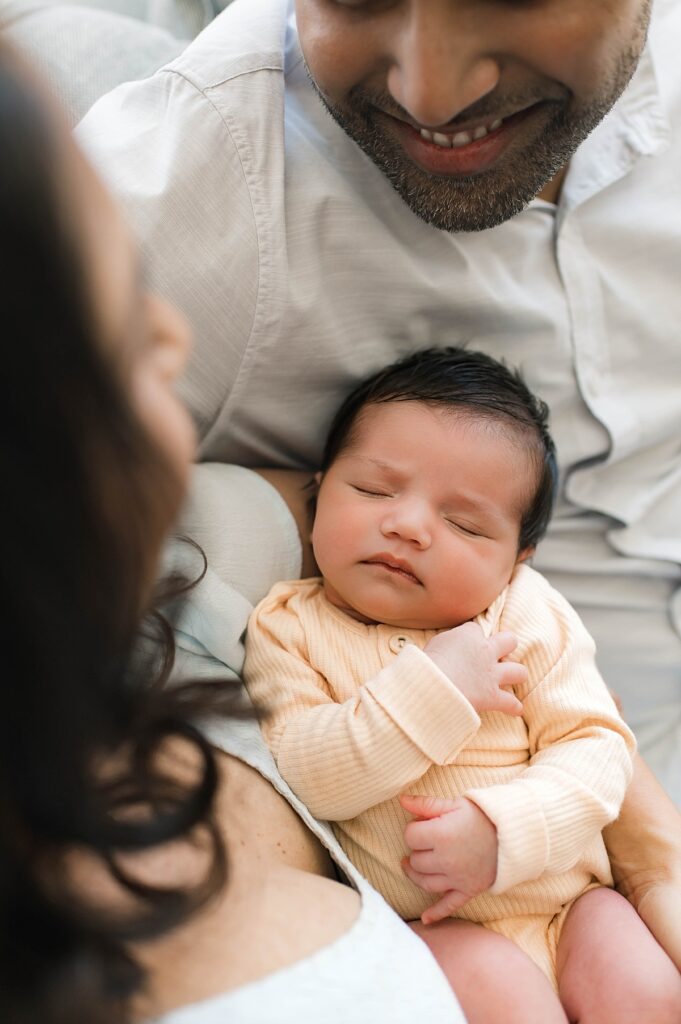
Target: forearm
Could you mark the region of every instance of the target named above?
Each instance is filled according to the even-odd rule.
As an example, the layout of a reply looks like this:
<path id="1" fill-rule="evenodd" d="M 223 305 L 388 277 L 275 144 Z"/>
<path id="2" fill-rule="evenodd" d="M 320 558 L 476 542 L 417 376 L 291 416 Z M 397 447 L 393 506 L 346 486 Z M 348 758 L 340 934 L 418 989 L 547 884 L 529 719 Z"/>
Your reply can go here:
<path id="1" fill-rule="evenodd" d="M 496 825 L 499 839 L 499 869 L 494 891 L 501 892 L 515 884 L 533 880 L 545 872 L 553 874 L 571 869 L 579 860 L 583 851 L 618 814 L 632 773 L 633 735 L 621 719 L 596 668 L 593 642 L 570 606 L 540 578 L 526 576 L 535 586 L 523 602 L 516 597 L 509 623 L 523 637 L 524 621 L 532 624 L 522 655 L 529 677 L 527 693 L 518 693 L 523 702 L 530 757 L 529 766 L 510 784 L 464 794 L 474 801 Z"/>
<path id="2" fill-rule="evenodd" d="M 628 898 L 653 934 L 681 971 L 681 815 L 641 758 L 637 756 L 634 763 L 634 774 L 618 818 L 604 830 L 604 836 L 617 889 Z"/>
<path id="3" fill-rule="evenodd" d="M 409 782 L 423 775 L 432 764 L 450 763 L 478 730 L 480 719 L 467 701 L 423 653 L 414 647 L 405 649 L 393 663 L 359 689 L 357 697 L 339 704 L 328 701 L 306 709 L 301 707 L 299 698 L 288 699 L 288 710 L 263 725 L 283 776 L 316 816 L 329 820 L 345 820 L 399 793 Z"/>
<path id="4" fill-rule="evenodd" d="M 603 735 L 560 744 L 541 755 L 517 780 L 503 785 L 468 791 L 464 795 L 478 805 L 496 826 L 499 843 L 498 873 L 492 892 L 503 892 L 515 885 L 536 879 L 544 873 L 557 874 L 574 867 L 586 847 L 617 814 L 631 773 L 630 755 L 621 737 L 604 731 Z"/>

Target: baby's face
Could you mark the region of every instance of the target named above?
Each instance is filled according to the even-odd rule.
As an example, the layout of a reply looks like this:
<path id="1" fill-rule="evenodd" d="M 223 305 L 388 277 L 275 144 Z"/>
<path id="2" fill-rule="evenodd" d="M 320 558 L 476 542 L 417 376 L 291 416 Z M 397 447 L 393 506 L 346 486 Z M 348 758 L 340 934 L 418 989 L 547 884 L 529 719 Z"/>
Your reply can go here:
<path id="1" fill-rule="evenodd" d="M 362 413 L 350 443 L 321 479 L 312 543 L 329 601 L 363 619 L 404 627 L 443 628 L 457 626 L 485 610 L 506 586 L 518 561 L 532 552 L 518 552 L 520 520 L 535 481 L 531 457 L 494 422 L 409 401 L 368 406 Z"/>

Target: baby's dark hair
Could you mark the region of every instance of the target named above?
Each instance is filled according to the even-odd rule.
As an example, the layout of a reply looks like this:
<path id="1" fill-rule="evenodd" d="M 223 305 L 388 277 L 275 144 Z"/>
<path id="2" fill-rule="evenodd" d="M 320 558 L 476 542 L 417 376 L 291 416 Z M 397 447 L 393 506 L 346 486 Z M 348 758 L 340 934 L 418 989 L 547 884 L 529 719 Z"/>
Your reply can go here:
<path id="1" fill-rule="evenodd" d="M 457 347 L 422 350 L 394 363 L 365 379 L 345 399 L 332 421 L 323 454 L 321 468 L 323 473 L 352 442 L 354 429 L 362 412 L 367 406 L 400 401 L 414 401 L 446 409 L 460 409 L 476 417 L 489 420 L 509 428 L 509 434 L 534 455 L 537 469 L 535 489 L 522 515 L 519 538 L 519 551 L 535 546 L 546 532 L 552 511 L 557 483 L 557 468 L 555 446 L 548 429 L 548 406 L 530 391 L 519 373 L 484 353 Z"/>

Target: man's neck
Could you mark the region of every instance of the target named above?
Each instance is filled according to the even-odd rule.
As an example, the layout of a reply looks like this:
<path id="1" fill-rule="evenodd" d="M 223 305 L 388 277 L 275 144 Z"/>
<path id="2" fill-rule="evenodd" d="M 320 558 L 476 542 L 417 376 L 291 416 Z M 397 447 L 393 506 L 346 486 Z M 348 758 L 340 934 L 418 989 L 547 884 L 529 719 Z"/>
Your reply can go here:
<path id="1" fill-rule="evenodd" d="M 550 180 L 538 194 L 538 198 L 554 204 L 558 203 L 563 183 L 567 172 L 568 164 L 558 171 L 556 175 Z"/>

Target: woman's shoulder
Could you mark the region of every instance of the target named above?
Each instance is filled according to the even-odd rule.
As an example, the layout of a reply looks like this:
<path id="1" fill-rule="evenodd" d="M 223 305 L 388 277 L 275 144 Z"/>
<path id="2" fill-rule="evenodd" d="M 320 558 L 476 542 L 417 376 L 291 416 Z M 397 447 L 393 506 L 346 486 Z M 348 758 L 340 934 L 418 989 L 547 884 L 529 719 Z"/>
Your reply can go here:
<path id="1" fill-rule="evenodd" d="M 393 1024 L 410 1024 L 417 1016 L 436 1024 L 464 1024 L 464 1018 L 448 983 L 425 945 L 394 913 L 377 893 L 367 887 L 363 893 L 359 915 L 342 935 L 285 967 L 219 995 L 184 1007 L 161 1018 L 156 1024 L 258 1024 L 265 1020 L 276 1019 L 279 1024 L 295 1024 L 320 1017 L 327 1024 L 377 1024 L 388 1020 Z M 304 929 L 309 891 L 300 891 L 291 918 L 293 927 L 298 934 Z M 319 892 L 314 899 L 313 919 L 317 920 L 324 907 L 327 893 Z M 324 879 L 314 879 L 314 885 L 339 888 L 337 884 Z M 286 933 L 268 937 L 275 943 L 286 943 Z"/>

